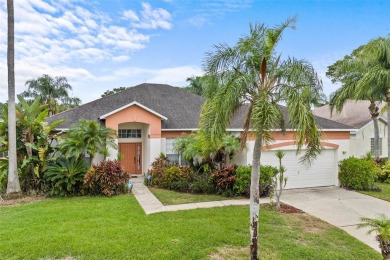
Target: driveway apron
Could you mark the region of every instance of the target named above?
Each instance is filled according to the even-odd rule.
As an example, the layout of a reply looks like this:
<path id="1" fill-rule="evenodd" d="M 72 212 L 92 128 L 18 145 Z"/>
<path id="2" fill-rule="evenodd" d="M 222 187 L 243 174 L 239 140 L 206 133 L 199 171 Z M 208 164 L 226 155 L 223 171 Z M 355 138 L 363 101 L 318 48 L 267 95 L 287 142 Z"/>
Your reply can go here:
<path id="1" fill-rule="evenodd" d="M 304 189 L 286 190 L 282 197 L 283 202 L 302 210 L 309 214 L 321 219 L 344 230 L 351 235 L 380 252 L 378 243 L 375 239 L 375 234 L 367 235 L 367 229 L 357 229 L 357 225 L 361 222 L 362 217 L 376 218 L 380 214 L 385 214 L 390 217 L 390 202 L 382 200 L 366 195 L 336 187 L 323 187 L 319 188 L 310 188 Z"/>

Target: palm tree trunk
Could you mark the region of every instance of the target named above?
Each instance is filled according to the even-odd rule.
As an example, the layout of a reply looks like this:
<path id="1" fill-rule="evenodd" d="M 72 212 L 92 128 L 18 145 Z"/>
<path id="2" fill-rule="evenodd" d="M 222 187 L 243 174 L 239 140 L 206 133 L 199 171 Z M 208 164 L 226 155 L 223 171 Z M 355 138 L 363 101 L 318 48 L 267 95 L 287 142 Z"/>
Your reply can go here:
<path id="1" fill-rule="evenodd" d="M 17 168 L 17 162 L 16 139 L 16 123 L 15 100 L 15 84 L 14 61 L 14 5 L 13 0 L 7 0 L 8 25 L 7 44 L 7 56 L 8 78 L 8 130 L 9 168 L 8 173 L 7 194 L 16 193 L 21 192 L 20 186 Z"/>
<path id="2" fill-rule="evenodd" d="M 376 162 L 379 162 L 380 160 L 380 145 L 379 130 L 378 121 L 379 111 L 379 107 L 376 106 L 375 101 L 371 101 L 370 104 L 370 106 L 368 108 L 372 118 L 374 126 L 374 155 Z"/>
<path id="3" fill-rule="evenodd" d="M 389 124 L 390 126 L 390 85 L 387 90 L 388 91 L 387 96 L 387 138 L 388 154 L 388 159 L 390 160 L 390 129 Z"/>
<path id="4" fill-rule="evenodd" d="M 259 260 L 258 245 L 258 230 L 259 208 L 260 210 L 259 203 L 259 194 L 260 164 L 262 141 L 262 135 L 257 135 L 254 146 L 253 154 L 252 169 L 251 175 L 250 198 L 250 233 L 251 237 L 250 242 L 250 260 Z"/>

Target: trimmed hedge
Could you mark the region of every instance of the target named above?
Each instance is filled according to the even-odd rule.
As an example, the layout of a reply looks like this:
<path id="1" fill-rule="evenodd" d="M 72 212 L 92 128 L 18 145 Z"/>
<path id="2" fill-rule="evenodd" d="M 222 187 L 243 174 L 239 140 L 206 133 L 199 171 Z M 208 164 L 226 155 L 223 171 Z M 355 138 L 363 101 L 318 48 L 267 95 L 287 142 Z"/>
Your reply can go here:
<path id="1" fill-rule="evenodd" d="M 339 175 L 340 185 L 345 188 L 356 190 L 371 190 L 375 189 L 374 182 L 378 179 L 378 175 L 380 172 L 380 168 L 373 161 L 369 160 L 359 159 L 354 157 L 350 157 L 340 162 L 339 167 Z"/>

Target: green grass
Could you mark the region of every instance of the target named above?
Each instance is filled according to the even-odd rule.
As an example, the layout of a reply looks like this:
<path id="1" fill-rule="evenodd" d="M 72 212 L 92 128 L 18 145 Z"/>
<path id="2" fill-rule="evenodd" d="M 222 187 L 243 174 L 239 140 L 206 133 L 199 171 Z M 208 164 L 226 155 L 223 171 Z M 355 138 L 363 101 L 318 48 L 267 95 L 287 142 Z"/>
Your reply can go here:
<path id="1" fill-rule="evenodd" d="M 249 238 L 249 211 L 248 206 L 239 206 L 161 213 L 146 216 L 132 195 L 124 195 L 111 198 L 95 197 L 85 197 L 58 199 L 7 207 L 0 207 L 0 259 L 55 259 L 72 256 L 76 259 L 207 259 L 212 255 L 222 254 L 228 259 L 247 259 L 246 255 Z M 262 253 L 262 259 L 381 259 L 380 254 L 337 228 L 305 214 L 294 214 L 286 215 L 263 209 L 260 215 L 260 236 Z"/>
<path id="2" fill-rule="evenodd" d="M 242 199 L 242 197 L 229 197 L 218 195 L 199 194 L 183 193 L 168 190 L 164 189 L 154 188 L 150 187 L 149 190 L 159 199 L 162 204 L 167 205 L 173 205 L 189 203 L 205 202 L 212 201 L 216 201 L 236 199 Z"/>
<path id="3" fill-rule="evenodd" d="M 369 195 L 380 199 L 385 200 L 390 202 L 390 184 L 385 183 L 381 183 L 377 182 L 376 185 L 382 190 L 381 192 L 369 191 L 360 191 L 361 193 Z"/>

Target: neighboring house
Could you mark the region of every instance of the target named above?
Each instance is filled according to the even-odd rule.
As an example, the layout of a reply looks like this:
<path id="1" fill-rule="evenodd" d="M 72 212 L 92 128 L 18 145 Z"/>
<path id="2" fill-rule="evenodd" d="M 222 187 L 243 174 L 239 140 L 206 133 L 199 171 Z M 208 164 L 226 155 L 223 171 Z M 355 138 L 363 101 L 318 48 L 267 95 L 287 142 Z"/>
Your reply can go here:
<path id="1" fill-rule="evenodd" d="M 332 114 L 331 113 L 329 105 L 327 105 L 314 109 L 314 114 L 318 116 L 336 121 L 347 125 L 356 130 L 351 131 L 350 151 L 351 155 L 359 158 L 365 155 L 369 152 L 374 153 L 374 125 L 370 114 L 368 108 L 370 105 L 370 101 L 360 101 L 348 100 L 344 106 L 342 111 L 338 113 L 334 110 Z M 381 157 L 386 157 L 388 153 L 387 147 L 387 113 L 379 115 L 378 120 L 380 143 L 380 153 Z M 379 106 L 380 111 L 386 104 L 382 102 Z"/>
<path id="2" fill-rule="evenodd" d="M 85 104 L 71 110 L 54 115 L 49 118 L 50 122 L 61 119 L 67 119 L 57 130 L 65 130 L 77 123 L 80 118 L 99 121 L 107 127 L 117 130 L 119 151 L 123 156 L 122 163 L 125 169 L 132 174 L 139 174 L 146 173 L 154 159 L 162 152 L 167 154 L 170 159 L 180 162 L 180 156 L 173 151 L 174 140 L 197 130 L 201 108 L 204 101 L 203 97 L 190 93 L 178 88 L 162 84 L 149 84 L 145 83 Z M 275 142 L 270 144 L 262 153 L 261 163 L 278 166 L 278 160 L 274 154 L 275 150 L 283 150 L 286 154 L 283 160 L 283 164 L 287 169 L 288 182 L 286 188 L 298 188 L 337 185 L 338 161 L 350 156 L 349 150 L 350 144 L 350 127 L 334 121 L 318 117 L 317 121 L 323 132 L 323 142 L 324 150 L 311 167 L 298 163 L 303 153 L 297 155 L 295 151 L 294 131 L 290 128 L 285 108 L 284 111 L 287 131 L 283 133 L 279 130 L 275 130 L 274 138 Z M 243 105 L 232 118 L 231 125 L 227 130 L 238 137 L 243 130 L 244 120 L 248 107 Z M 249 135 L 245 150 L 234 159 L 235 164 L 248 165 L 252 163 L 254 137 Z M 112 149 L 109 159 L 117 159 L 118 151 Z M 100 155 L 95 158 L 95 163 L 104 158 Z"/>

